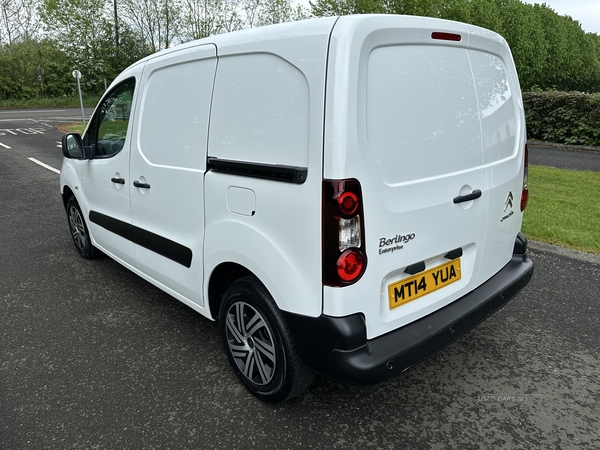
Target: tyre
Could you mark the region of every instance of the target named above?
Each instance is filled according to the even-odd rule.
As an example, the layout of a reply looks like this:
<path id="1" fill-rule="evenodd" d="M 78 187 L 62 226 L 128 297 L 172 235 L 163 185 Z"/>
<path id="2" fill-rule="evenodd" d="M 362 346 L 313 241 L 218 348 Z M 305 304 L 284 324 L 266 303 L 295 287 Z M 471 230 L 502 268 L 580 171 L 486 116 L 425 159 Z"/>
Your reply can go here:
<path id="1" fill-rule="evenodd" d="M 314 380 L 314 372 L 307 368 L 296 349 L 292 337 L 283 317 L 266 288 L 255 277 L 244 277 L 231 284 L 225 292 L 220 309 L 220 329 L 223 345 L 229 361 L 237 376 L 249 391 L 262 401 L 269 403 L 282 402 L 303 393 Z"/>
<path id="2" fill-rule="evenodd" d="M 80 255 L 88 259 L 93 259 L 98 257 L 101 253 L 97 248 L 92 245 L 87 226 L 85 222 L 83 214 L 77 201 L 74 196 L 71 196 L 67 202 L 67 214 L 69 226 L 72 238 L 76 248 Z"/>

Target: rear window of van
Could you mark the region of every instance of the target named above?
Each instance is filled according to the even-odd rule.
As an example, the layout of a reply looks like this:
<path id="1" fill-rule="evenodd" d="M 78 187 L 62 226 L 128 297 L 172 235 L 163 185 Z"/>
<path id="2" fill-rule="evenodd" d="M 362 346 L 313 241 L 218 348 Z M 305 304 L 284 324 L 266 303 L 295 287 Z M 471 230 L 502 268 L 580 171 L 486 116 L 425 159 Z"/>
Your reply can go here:
<path id="1" fill-rule="evenodd" d="M 505 69 L 500 59 L 487 53 L 448 46 L 405 45 L 381 47 L 372 51 L 368 59 L 366 85 L 366 133 L 370 151 L 386 184 L 404 183 L 468 170 L 511 155 L 514 149 L 515 127 L 515 111 Z"/>

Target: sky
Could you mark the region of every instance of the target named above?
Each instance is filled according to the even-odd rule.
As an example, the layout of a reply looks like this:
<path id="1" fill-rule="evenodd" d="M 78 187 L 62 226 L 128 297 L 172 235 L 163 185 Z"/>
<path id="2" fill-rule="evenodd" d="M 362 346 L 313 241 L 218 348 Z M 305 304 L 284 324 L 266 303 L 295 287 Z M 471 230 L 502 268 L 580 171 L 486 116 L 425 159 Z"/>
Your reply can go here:
<path id="1" fill-rule="evenodd" d="M 560 15 L 567 15 L 581 23 L 582 29 L 586 32 L 596 33 L 600 35 L 600 0 L 540 0 L 536 1 L 532 0 L 521 0 L 522 2 L 531 4 L 538 3 L 544 3 Z"/>

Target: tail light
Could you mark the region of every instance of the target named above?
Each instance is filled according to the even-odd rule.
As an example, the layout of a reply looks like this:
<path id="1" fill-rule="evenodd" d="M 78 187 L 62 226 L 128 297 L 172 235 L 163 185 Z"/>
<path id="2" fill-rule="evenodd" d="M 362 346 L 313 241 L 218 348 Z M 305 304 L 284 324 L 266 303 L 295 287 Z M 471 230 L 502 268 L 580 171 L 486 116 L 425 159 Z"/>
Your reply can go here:
<path id="1" fill-rule="evenodd" d="M 339 287 L 352 284 L 359 280 L 366 268 L 367 262 L 364 240 L 364 218 L 360 183 L 354 179 L 333 181 L 327 179 L 323 183 L 322 226 L 323 276 L 323 285 Z"/>
<path id="2" fill-rule="evenodd" d="M 525 143 L 524 160 L 524 170 L 522 190 L 520 209 L 523 212 L 526 207 L 528 202 L 528 194 L 529 196 L 528 189 L 528 147 Z"/>

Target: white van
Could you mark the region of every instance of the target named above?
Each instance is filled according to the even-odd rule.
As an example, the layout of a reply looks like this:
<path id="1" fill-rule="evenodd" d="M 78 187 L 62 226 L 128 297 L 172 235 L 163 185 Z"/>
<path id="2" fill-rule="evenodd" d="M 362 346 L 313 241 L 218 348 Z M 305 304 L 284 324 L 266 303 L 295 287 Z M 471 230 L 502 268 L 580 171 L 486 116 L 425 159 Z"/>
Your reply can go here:
<path id="1" fill-rule="evenodd" d="M 84 135 L 64 135 L 60 187 L 75 245 L 83 257 L 92 258 L 102 252 L 210 319 L 219 319 L 224 349 L 237 376 L 255 396 L 266 402 L 284 401 L 306 390 L 316 373 L 350 384 L 374 384 L 398 375 L 477 325 L 515 296 L 531 279 L 533 268 L 520 227 L 527 198 L 527 155 L 523 106 L 516 72 L 507 43 L 497 34 L 471 25 L 435 19 L 406 16 L 358 15 L 301 21 L 209 37 L 154 54 L 133 65 L 116 78 L 97 107 Z"/>

